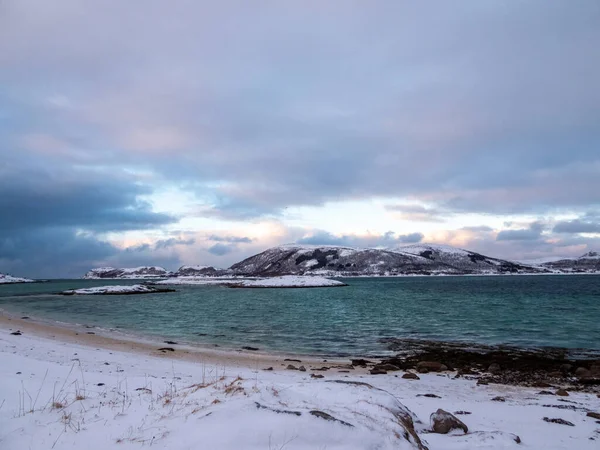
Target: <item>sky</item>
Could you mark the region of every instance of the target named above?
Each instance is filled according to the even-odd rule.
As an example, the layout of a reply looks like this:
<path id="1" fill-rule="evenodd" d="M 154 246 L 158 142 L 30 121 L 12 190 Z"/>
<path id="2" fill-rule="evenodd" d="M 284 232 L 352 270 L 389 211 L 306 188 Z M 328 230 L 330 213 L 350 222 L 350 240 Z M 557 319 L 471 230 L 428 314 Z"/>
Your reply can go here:
<path id="1" fill-rule="evenodd" d="M 448 244 L 502 258 L 523 260 L 553 256 L 579 256 L 600 246 L 600 1 L 500 0 L 425 1 L 379 0 L 278 1 L 130 0 L 4 0 L 0 2 L 0 272 L 33 277 L 77 277 L 96 266 L 128 267 L 152 264 L 174 269 L 186 263 L 224 267 L 274 245 L 289 243 L 332 244 L 359 247 L 391 247 L 420 242 Z"/>

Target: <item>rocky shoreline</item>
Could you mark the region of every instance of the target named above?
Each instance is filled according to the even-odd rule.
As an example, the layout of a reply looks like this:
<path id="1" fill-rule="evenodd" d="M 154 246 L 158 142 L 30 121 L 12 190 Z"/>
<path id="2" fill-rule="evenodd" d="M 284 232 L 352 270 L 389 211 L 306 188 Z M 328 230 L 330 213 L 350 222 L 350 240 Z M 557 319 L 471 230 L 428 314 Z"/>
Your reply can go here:
<path id="1" fill-rule="evenodd" d="M 596 352 L 583 350 L 576 352 L 563 348 L 524 349 L 502 346 L 491 346 L 405 339 L 386 338 L 381 340 L 391 350 L 398 353 L 392 357 L 364 359 L 352 359 L 352 365 L 369 369 L 370 373 L 375 375 L 398 371 L 405 371 L 404 379 L 423 373 L 434 372 L 444 373 L 452 372 L 456 378 L 476 379 L 478 384 L 484 385 L 489 383 L 534 387 L 544 389 L 559 388 L 580 391 L 600 393 L 600 355 Z"/>

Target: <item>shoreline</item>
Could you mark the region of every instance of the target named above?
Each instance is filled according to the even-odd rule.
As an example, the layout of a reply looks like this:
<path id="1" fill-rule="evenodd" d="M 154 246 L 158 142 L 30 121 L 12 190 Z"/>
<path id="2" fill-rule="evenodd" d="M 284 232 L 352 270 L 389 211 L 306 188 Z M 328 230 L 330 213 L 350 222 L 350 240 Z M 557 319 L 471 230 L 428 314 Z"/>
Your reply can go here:
<path id="1" fill-rule="evenodd" d="M 272 367 L 274 371 L 285 370 L 289 363 L 311 365 L 317 367 L 333 367 L 350 364 L 350 358 L 306 355 L 247 350 L 223 349 L 218 350 L 207 346 L 183 344 L 175 344 L 140 336 L 107 336 L 107 329 L 98 333 L 99 328 L 75 324 L 67 324 L 49 323 L 29 318 L 25 319 L 16 316 L 0 309 L 0 329 L 12 332 L 20 331 L 24 334 L 28 334 L 41 338 L 62 343 L 81 345 L 92 348 L 99 348 L 175 360 L 235 367 L 256 368 L 259 364 L 266 369 Z M 174 351 L 168 350 L 160 351 L 161 348 L 173 348 Z M 357 370 L 361 373 L 367 371 Z"/>

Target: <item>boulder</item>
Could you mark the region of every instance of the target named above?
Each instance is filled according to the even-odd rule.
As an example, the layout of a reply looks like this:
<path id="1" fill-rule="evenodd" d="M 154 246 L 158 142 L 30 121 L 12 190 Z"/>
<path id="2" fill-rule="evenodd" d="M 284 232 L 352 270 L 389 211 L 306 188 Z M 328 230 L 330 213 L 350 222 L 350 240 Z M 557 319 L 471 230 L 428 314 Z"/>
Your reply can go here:
<path id="1" fill-rule="evenodd" d="M 400 368 L 392 364 L 378 364 L 373 367 L 379 369 L 386 371 L 396 371 L 400 370 Z"/>
<path id="2" fill-rule="evenodd" d="M 585 415 L 588 417 L 594 418 L 595 419 L 599 419 L 600 421 L 600 413 L 589 412 Z"/>
<path id="3" fill-rule="evenodd" d="M 416 369 L 421 373 L 428 373 L 426 372 L 422 372 L 420 371 L 424 369 L 427 371 L 438 372 L 448 370 L 447 366 L 439 362 L 435 361 L 422 361 L 417 364 Z"/>
<path id="4" fill-rule="evenodd" d="M 467 425 L 457 418 L 452 414 L 442 409 L 438 409 L 435 413 L 431 414 L 430 419 L 432 431 L 439 434 L 446 434 L 452 430 L 457 429 L 462 430 L 465 434 L 468 433 L 468 429 Z"/>
<path id="5" fill-rule="evenodd" d="M 569 396 L 569 393 L 564 389 L 558 389 L 555 394 L 555 395 L 559 396 L 563 396 L 564 397 Z"/>
<path id="6" fill-rule="evenodd" d="M 572 364 L 565 363 L 560 366 L 560 371 L 565 374 L 566 374 L 570 373 L 573 369 L 573 368 Z"/>
<path id="7" fill-rule="evenodd" d="M 575 371 L 575 376 L 582 378 L 591 376 L 591 371 L 583 367 L 578 367 Z"/>
<path id="8" fill-rule="evenodd" d="M 420 378 L 415 374 L 411 372 L 406 372 L 408 373 L 403 374 L 402 378 L 404 379 L 419 380 Z"/>
<path id="9" fill-rule="evenodd" d="M 374 367 L 374 368 L 370 370 L 370 374 L 374 375 L 378 375 L 387 374 L 387 371 L 384 370 L 379 368 Z"/>
<path id="10" fill-rule="evenodd" d="M 495 363 L 492 363 L 488 368 L 488 372 L 494 375 L 498 374 L 501 372 L 501 368 L 499 364 Z"/>

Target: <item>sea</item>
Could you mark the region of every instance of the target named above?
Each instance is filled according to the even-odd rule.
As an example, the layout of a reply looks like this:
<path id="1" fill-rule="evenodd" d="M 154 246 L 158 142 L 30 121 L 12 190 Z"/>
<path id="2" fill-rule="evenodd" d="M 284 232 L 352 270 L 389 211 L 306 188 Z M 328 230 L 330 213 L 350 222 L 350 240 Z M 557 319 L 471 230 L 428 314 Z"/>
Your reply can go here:
<path id="1" fill-rule="evenodd" d="M 44 283 L 0 285 L 0 308 L 8 313 L 40 320 L 93 327 L 106 334 L 173 341 L 194 346 L 206 346 L 230 350 L 250 346 L 264 351 L 303 355 L 342 356 L 389 355 L 388 338 L 508 346 L 523 348 L 562 348 L 600 353 L 600 275 L 536 275 L 532 276 L 469 276 L 374 278 L 344 278 L 347 287 L 298 289 L 245 289 L 216 286 L 173 286 L 177 292 L 137 295 L 85 296 L 58 296 L 62 290 L 97 286 L 137 284 L 135 280 L 52 280 Z"/>

